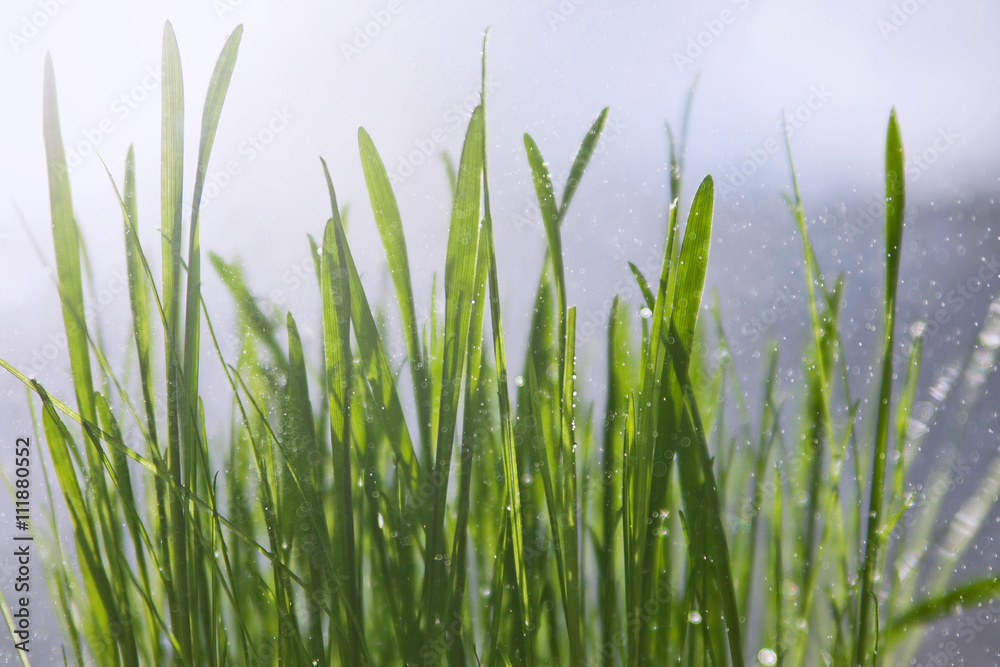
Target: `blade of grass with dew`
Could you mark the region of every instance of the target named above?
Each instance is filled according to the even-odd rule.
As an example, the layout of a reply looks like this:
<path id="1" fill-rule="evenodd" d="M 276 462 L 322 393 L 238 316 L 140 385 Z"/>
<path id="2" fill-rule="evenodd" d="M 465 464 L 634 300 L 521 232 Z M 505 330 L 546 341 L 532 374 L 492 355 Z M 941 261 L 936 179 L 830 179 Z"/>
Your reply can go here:
<path id="1" fill-rule="evenodd" d="M 139 372 L 147 424 L 147 430 L 150 442 L 157 443 L 153 386 L 151 367 L 151 350 L 152 346 L 147 286 L 144 280 L 141 252 L 139 245 L 134 150 L 131 144 L 126 155 L 123 194 L 123 217 L 127 271 L 129 278 L 129 290 L 130 306 L 133 319 L 133 334 L 137 349 Z"/>
<path id="2" fill-rule="evenodd" d="M 463 628 L 462 613 L 467 574 L 466 559 L 468 541 L 472 470 L 473 462 L 478 449 L 481 453 L 483 424 L 486 405 L 477 405 L 476 400 L 480 386 L 480 375 L 484 367 L 483 350 L 483 317 L 485 305 L 487 258 L 487 237 L 481 232 L 476 267 L 475 290 L 469 335 L 461 448 L 459 466 L 458 500 L 451 558 L 453 568 L 448 586 L 445 617 L 449 628 Z M 460 633 L 452 633 L 460 635 L 452 640 L 448 648 L 448 661 L 450 665 L 466 665 L 465 646 Z"/>
<path id="3" fill-rule="evenodd" d="M 98 531 L 85 498 L 84 490 L 80 485 L 72 463 L 74 444 L 71 435 L 56 413 L 48 394 L 37 382 L 31 381 L 31 385 L 42 401 L 43 407 L 43 431 L 59 485 L 62 490 L 73 528 L 76 548 L 87 607 L 88 626 L 83 632 L 88 636 L 91 649 L 99 648 L 95 658 L 105 660 L 105 665 L 114 662 L 119 643 L 103 641 L 109 635 L 110 623 L 119 619 L 113 591 L 105 570 L 98 544 Z M 103 639 L 97 647 L 93 646 L 95 637 Z"/>
<path id="4" fill-rule="evenodd" d="M 661 345 L 661 328 L 674 302 L 667 297 L 672 249 L 673 231 L 676 227 L 676 202 L 671 205 L 668 226 L 668 238 L 665 246 L 657 292 L 652 304 L 652 323 L 649 335 L 644 337 L 639 380 L 641 387 L 635 400 L 638 412 L 633 418 L 630 405 L 629 420 L 632 428 L 626 430 L 625 464 L 623 470 L 623 488 L 626 608 L 625 618 L 642 618 L 642 604 L 645 593 L 644 583 L 647 530 L 646 523 L 649 512 L 652 461 L 655 442 L 655 410 L 658 400 L 659 384 L 664 355 Z M 643 645 L 642 623 L 630 623 L 628 627 L 627 666 L 636 667 L 640 664 Z"/>
<path id="5" fill-rule="evenodd" d="M 181 400 L 180 297 L 182 288 L 181 257 L 183 162 L 183 86 L 180 60 L 175 34 L 168 21 L 164 27 L 162 50 L 161 207 L 162 261 L 162 284 L 164 319 L 165 364 L 167 379 L 167 452 L 168 466 L 174 487 L 183 487 L 180 421 Z M 190 659 L 192 647 L 189 606 L 187 560 L 188 543 L 186 514 L 183 499 L 177 494 L 171 494 L 169 517 L 169 576 L 167 586 L 171 623 L 181 647 L 180 659 Z"/>
<path id="6" fill-rule="evenodd" d="M 532 619 L 528 575 L 525 559 L 524 533 L 520 493 L 521 477 L 518 471 L 508 379 L 507 365 L 500 305 L 499 281 L 494 243 L 488 172 L 486 122 L 486 48 L 487 32 L 483 38 L 482 81 L 480 106 L 482 117 L 482 161 L 483 215 L 481 235 L 486 255 L 494 362 L 495 361 L 501 433 L 501 455 L 504 473 L 504 480 L 509 498 L 509 510 L 511 534 L 511 547 L 523 626 L 521 633 L 526 647 L 525 662 L 529 667 L 534 663 L 531 630 L 536 625 Z M 578 183 L 589 155 L 587 155 L 575 178 Z M 571 172 L 571 183 L 574 177 Z"/>
<path id="7" fill-rule="evenodd" d="M 87 428 L 115 449 L 120 451 L 150 474 L 161 477 L 166 483 L 171 484 L 169 492 L 177 495 L 198 509 L 214 516 L 217 512 L 210 503 L 186 487 L 173 486 L 170 474 L 161 472 L 156 466 L 107 432 L 102 431 L 97 425 L 84 422 L 78 413 L 61 401 L 49 395 L 40 384 L 0 359 L 0 366 L 10 373 L 42 399 L 43 407 L 50 407 L 58 435 L 63 436 L 58 439 L 60 462 L 52 467 L 58 473 L 68 470 L 74 475 L 65 479 L 74 481 L 63 490 L 69 504 L 84 508 L 83 494 L 72 467 L 74 461 L 81 462 L 82 458 L 68 430 L 56 414 L 61 413 L 77 424 Z M 263 546 L 226 516 L 217 515 L 221 524 L 258 554 L 270 562 L 276 561 L 276 555 Z M 84 534 L 89 540 L 97 533 L 91 517 L 88 513 Z M 285 569 L 291 579 L 300 585 L 305 584 L 295 573 Z M 221 359 L 221 354 L 213 334 L 213 345 Z M 209 332 L 213 333 L 210 322 L 206 317 Z M 330 609 L 324 605 L 324 612 Z"/>
<path id="8" fill-rule="evenodd" d="M 422 359 L 419 332 L 414 311 L 414 303 L 406 245 L 399 210 L 385 166 L 370 136 L 362 127 L 358 129 L 359 152 L 372 209 L 385 252 L 396 295 L 401 317 L 404 337 L 410 364 L 418 413 L 419 431 L 425 460 L 429 461 L 431 451 L 430 386 L 428 373 Z"/>
<path id="9" fill-rule="evenodd" d="M 335 573 L 344 583 L 344 596 L 348 621 L 347 657 L 351 664 L 359 664 L 363 653 L 364 637 L 361 593 L 357 575 L 352 489 L 353 485 L 350 448 L 351 357 L 349 337 L 350 323 L 350 283 L 347 275 L 342 228 L 335 220 L 340 214 L 336 212 L 327 224 L 323 240 L 322 272 L 323 325 L 326 376 L 333 458 L 337 540 L 340 547 L 339 567 L 342 571 Z"/>
<path id="10" fill-rule="evenodd" d="M 884 350 L 877 417 L 871 481 L 871 494 L 868 507 L 868 523 L 864 557 L 860 567 L 860 590 L 858 626 L 854 660 L 859 665 L 867 663 L 870 653 L 868 640 L 874 609 L 872 596 L 876 594 L 875 585 L 875 569 L 878 558 L 879 542 L 878 537 L 882 519 L 885 473 L 892 395 L 892 362 L 894 350 L 894 325 L 899 266 L 905 207 L 904 164 L 903 151 L 896 114 L 894 109 L 890 116 L 886 142 L 886 194 L 885 199 L 886 219 L 886 263 L 884 325 Z"/>
<path id="11" fill-rule="evenodd" d="M 349 278 L 351 293 L 351 318 L 369 387 L 378 410 L 376 412 L 389 438 L 396 460 L 411 494 L 416 494 L 419 482 L 419 466 L 414 450 L 396 385 L 395 374 L 391 371 L 374 318 L 349 246 L 345 244 L 343 249 Z M 321 159 L 330 197 L 335 199 L 331 178 L 326 163 Z M 346 232 L 341 225 L 341 234 L 346 237 Z M 420 522 L 423 527 L 425 519 L 421 515 Z"/>
<path id="12" fill-rule="evenodd" d="M 118 492 L 119 500 L 124 506 L 124 520 L 132 541 L 136 563 L 139 570 L 140 583 L 143 590 L 150 590 L 150 580 L 148 574 L 142 536 L 143 526 L 135 508 L 136 504 L 127 458 L 120 450 L 112 449 L 109 456 L 111 465 L 112 479 Z M 123 546 L 119 539 L 119 553 L 111 555 L 110 565 L 115 577 L 114 586 L 118 587 L 117 596 L 124 618 L 133 619 L 129 593 L 125 588 L 125 578 L 122 568 L 128 566 Z M 121 441 L 121 431 L 105 398 L 99 393 L 95 393 L 95 402 L 102 429 L 116 439 Z M 134 651 L 135 633 L 129 632 L 130 638 Z"/>
<path id="13" fill-rule="evenodd" d="M 524 142 L 548 243 L 548 256 L 551 261 L 556 300 L 557 327 L 556 332 L 557 349 L 556 356 L 557 371 L 555 419 L 558 438 L 555 442 L 556 454 L 549 457 L 555 462 L 555 469 L 550 471 L 554 482 L 555 511 L 552 516 L 553 530 L 561 531 L 560 548 L 557 557 L 563 591 L 564 611 L 570 648 L 570 660 L 574 665 L 583 662 L 582 614 L 580 599 L 579 557 L 577 546 L 579 539 L 575 477 L 572 428 L 572 411 L 567 399 L 567 385 L 570 381 L 568 374 L 567 354 L 572 345 L 568 337 L 568 317 L 566 301 L 565 275 L 560 230 L 560 216 L 549 172 L 537 144 L 529 135 L 525 133 Z M 597 134 L 588 134 L 588 139 Z"/>
<path id="14" fill-rule="evenodd" d="M 66 157 L 61 133 L 55 77 L 51 55 L 46 54 L 43 93 L 43 126 L 49 187 L 52 229 L 57 268 L 57 285 L 61 303 L 76 398 L 79 409 L 85 419 L 95 423 L 96 415 L 92 392 L 93 383 L 83 308 L 84 304 L 80 256 L 79 232 L 74 217 Z M 88 460 L 95 476 L 100 469 L 99 463 L 88 454 Z"/>
<path id="15" fill-rule="evenodd" d="M 691 552 L 690 558 L 695 561 L 706 560 L 709 564 L 724 613 L 719 620 L 725 622 L 729 643 L 729 653 L 734 665 L 742 665 L 742 645 L 739 617 L 725 532 L 721 520 L 721 506 L 703 426 L 688 374 L 690 356 L 706 273 L 712 224 L 714 186 L 710 176 L 704 179 L 693 200 L 680 251 L 670 329 L 666 347 L 681 391 L 678 399 L 683 401 L 685 410 L 681 425 L 696 446 L 677 449 L 677 463 L 682 482 L 681 489 L 685 509 L 704 502 L 704 524 L 698 526 L 697 530 L 705 530 L 706 553 Z M 715 646 L 720 660 L 723 653 L 722 647 Z"/>
<path id="16" fill-rule="evenodd" d="M 215 65 L 209 84 L 202 115 L 197 167 L 193 191 L 187 262 L 187 274 L 184 349 L 184 370 L 185 390 L 188 401 L 194 401 L 198 394 L 198 367 L 200 351 L 199 338 L 199 322 L 201 290 L 200 213 L 201 201 L 211 152 L 223 106 L 235 64 L 243 29 L 241 24 L 230 34 Z M 186 417 L 183 410 L 180 414 L 182 423 L 186 423 Z M 191 434 L 186 432 L 185 437 L 190 442 Z"/>
<path id="17" fill-rule="evenodd" d="M 208 470 L 199 470 L 198 462 L 207 458 L 205 441 L 199 437 L 197 410 L 199 391 L 201 273 L 200 228 L 200 207 L 211 151 L 242 36 L 242 26 L 237 26 L 228 39 L 216 63 L 210 80 L 202 114 L 201 131 L 191 210 L 188 254 L 186 260 L 187 273 L 184 330 L 182 391 L 179 397 L 178 412 L 181 452 L 181 463 L 187 483 L 193 487 L 201 483 L 208 483 Z M 188 547 L 195 566 L 188 569 L 184 583 L 187 587 L 189 600 L 203 600 L 208 587 L 204 568 L 197 565 L 203 560 L 201 540 L 193 540 Z M 196 612 L 191 619 L 193 661 L 205 660 L 203 642 L 199 640 L 199 633 L 212 623 L 213 619 L 203 617 L 207 610 L 201 605 L 190 603 L 188 609 Z M 191 521 L 192 533 L 197 534 L 202 531 L 200 513 L 187 514 Z"/>
<path id="18" fill-rule="evenodd" d="M 472 300 L 475 290 L 475 267 L 479 235 L 479 219 L 483 148 L 481 137 L 483 122 L 481 106 L 477 106 L 470 121 L 464 143 L 451 219 L 446 257 L 445 281 L 446 317 L 440 400 L 441 415 L 438 426 L 437 444 L 431 481 L 434 487 L 432 508 L 427 533 L 424 584 L 424 619 L 429 637 L 435 635 L 443 618 L 445 599 L 440 595 L 445 580 L 444 559 L 448 549 L 445 542 L 444 527 L 447 494 L 458 409 L 472 312 Z"/>
<path id="19" fill-rule="evenodd" d="M 46 55 L 43 90 L 43 135 L 46 153 L 53 238 L 57 268 L 57 286 L 61 302 L 74 388 L 79 410 L 86 423 L 94 424 L 98 421 L 94 402 L 89 340 L 84 314 L 84 303 L 80 260 L 81 244 L 73 212 L 66 157 L 61 134 L 55 78 L 51 55 Z M 102 537 L 108 557 L 114 560 L 121 547 L 117 532 L 118 518 L 108 491 L 99 444 L 86 426 L 83 433 L 87 464 L 85 474 L 88 484 L 93 486 L 96 516 L 101 529 L 85 547 L 97 564 L 102 561 L 98 534 Z M 120 637 L 118 644 L 122 651 L 121 659 L 127 664 L 137 664 L 135 641 Z M 108 590 L 103 601 L 110 618 L 118 622 L 114 593 Z"/>
<path id="20" fill-rule="evenodd" d="M 587 166 L 593 154 L 604 127 L 610 109 L 605 106 L 592 124 L 584 138 L 572 163 L 558 208 L 558 215 L 560 222 L 564 219 L 570 203 L 581 181 Z"/>
<path id="21" fill-rule="evenodd" d="M 630 385 L 629 378 L 635 375 L 630 360 L 630 341 L 625 309 L 616 295 L 613 301 L 608 320 L 608 385 L 603 438 L 602 469 L 602 540 L 597 546 L 597 564 L 599 580 L 598 601 L 601 619 L 601 653 L 602 665 L 609 667 L 614 663 L 614 649 L 620 648 L 616 639 L 621 631 L 616 580 L 617 525 L 621 506 L 621 456 L 625 425 L 627 418 L 627 402 Z"/>
<path id="22" fill-rule="evenodd" d="M 285 417 L 282 421 L 282 439 L 285 443 L 286 463 L 301 484 L 284 484 L 285 503 L 297 509 L 286 513 L 300 520 L 294 522 L 292 539 L 284 538 L 291 544 L 297 541 L 305 555 L 312 591 L 329 593 L 329 583 L 326 578 L 326 562 L 322 555 L 332 550 L 326 528 L 327 524 L 322 501 L 326 491 L 320 471 L 313 469 L 319 453 L 315 432 L 302 344 L 294 317 L 289 313 L 286 320 L 288 340 L 289 359 Z M 309 641 L 312 658 L 321 662 L 327 661 L 323 639 L 322 615 L 316 605 L 309 605 Z M 301 515 L 308 512 L 308 520 Z"/>

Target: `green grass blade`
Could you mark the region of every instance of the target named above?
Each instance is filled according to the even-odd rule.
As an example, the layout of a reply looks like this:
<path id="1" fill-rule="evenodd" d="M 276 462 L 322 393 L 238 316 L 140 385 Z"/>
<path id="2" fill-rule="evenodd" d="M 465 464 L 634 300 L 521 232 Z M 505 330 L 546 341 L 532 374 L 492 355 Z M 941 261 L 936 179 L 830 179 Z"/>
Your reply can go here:
<path id="1" fill-rule="evenodd" d="M 915 631 L 918 627 L 955 613 L 955 608 L 970 608 L 980 603 L 996 599 L 1000 592 L 1000 576 L 994 575 L 985 578 L 972 580 L 953 589 L 944 594 L 921 600 L 892 620 L 885 633 L 890 640 L 896 638 L 903 633 Z"/>
<path id="2" fill-rule="evenodd" d="M 487 146 L 485 115 L 486 101 L 486 33 L 483 40 L 482 79 L 481 99 L 482 127 L 483 218 L 481 236 L 486 255 L 494 361 L 496 365 L 499 411 L 501 430 L 501 455 L 506 492 L 509 498 L 510 542 L 522 622 L 521 635 L 525 645 L 525 663 L 530 667 L 535 660 L 531 634 L 535 624 L 532 618 L 528 573 L 525 556 L 525 543 L 520 485 L 521 481 L 515 444 L 502 320 L 500 306 L 499 282 L 494 242 L 488 173 Z M 588 154 L 579 170 L 579 176 L 589 158 Z"/>
<path id="3" fill-rule="evenodd" d="M 424 619 L 429 631 L 442 621 L 443 609 L 439 608 L 437 586 L 441 586 L 445 580 L 443 560 L 448 551 L 443 534 L 447 492 L 463 372 L 466 356 L 475 285 L 475 268 L 479 234 L 480 189 L 482 172 L 482 106 L 477 106 L 470 121 L 460 162 L 458 179 L 452 212 L 446 257 L 445 280 L 445 335 L 440 400 L 441 410 L 432 480 L 434 485 L 432 511 L 429 521 L 426 551 L 424 586 L 425 610 Z"/>
<path id="4" fill-rule="evenodd" d="M 51 55 L 46 55 L 43 94 L 43 127 L 46 153 L 53 237 L 57 267 L 57 283 L 62 309 L 75 392 L 78 406 L 85 419 L 96 421 L 92 392 L 93 384 L 84 311 L 83 287 L 80 260 L 80 243 L 78 229 L 74 218 L 65 152 L 61 135 L 55 78 Z"/>
<path id="5" fill-rule="evenodd" d="M 123 196 L 123 216 L 126 258 L 126 263 L 129 279 L 129 290 L 130 306 L 133 319 L 133 335 L 137 348 L 139 372 L 147 424 L 148 437 L 151 442 L 157 442 L 151 361 L 151 332 L 147 287 L 144 277 L 138 234 L 138 223 L 136 199 L 136 186 L 133 148 L 130 144 L 126 157 Z"/>
<path id="6" fill-rule="evenodd" d="M 397 389 L 395 375 L 392 371 L 382 344 L 382 340 L 349 247 L 346 242 L 343 249 L 349 277 L 351 294 L 351 318 L 368 384 L 377 408 L 376 412 L 392 446 L 398 467 L 404 477 L 410 493 L 416 495 L 419 482 L 419 467 Z M 333 198 L 332 182 L 325 161 L 321 160 L 329 191 Z M 419 515 L 420 522 L 423 526 L 423 516 Z M 341 227 L 342 233 L 346 237 L 346 230 Z"/>
<path id="7" fill-rule="evenodd" d="M 358 577 L 352 494 L 354 483 L 351 467 L 350 415 L 352 358 L 349 338 L 350 326 L 350 284 L 345 264 L 342 226 L 336 222 L 337 212 L 327 224 L 324 236 L 322 262 L 322 281 L 324 350 L 333 458 L 337 538 L 340 548 L 340 572 L 336 573 L 343 581 L 348 618 L 355 619 L 348 622 L 348 656 L 352 664 L 359 664 L 364 650 L 364 631 L 359 620 L 363 619 L 361 593 Z"/>
<path id="8" fill-rule="evenodd" d="M 700 309 L 707 267 L 710 242 L 714 200 L 714 186 L 711 176 L 706 176 L 696 193 L 691 206 L 680 252 L 680 260 L 677 269 L 677 280 L 674 297 L 673 316 L 675 325 L 680 336 L 679 342 L 688 350 L 692 347 L 698 314 Z"/>
<path id="9" fill-rule="evenodd" d="M 431 391 L 428 371 L 422 360 L 419 330 L 416 321 L 407 250 L 399 210 L 385 166 L 370 136 L 362 127 L 358 129 L 359 148 L 364 175 L 376 223 L 384 248 L 400 311 L 412 376 L 418 413 L 419 431 L 424 452 L 429 454 L 431 439 L 430 395 Z"/>
<path id="10" fill-rule="evenodd" d="M 162 260 L 162 291 L 163 295 L 165 360 L 167 377 L 167 423 L 168 437 L 167 450 L 168 466 L 173 484 L 177 487 L 183 486 L 180 424 L 181 396 L 181 354 L 179 336 L 180 297 L 182 288 L 181 261 L 183 162 L 183 86 L 180 60 L 176 39 L 171 25 L 168 21 L 164 28 L 162 51 L 161 206 Z M 190 659 L 192 647 L 189 607 L 187 553 L 188 548 L 185 504 L 178 494 L 172 494 L 170 500 L 169 525 L 169 578 L 167 586 L 171 623 L 181 648 L 181 659 Z"/>
<path id="11" fill-rule="evenodd" d="M 604 127 L 610 109 L 606 106 L 600 113 L 589 129 L 581 144 L 571 167 L 559 206 L 558 214 L 560 221 L 565 217 L 567 210 L 592 156 Z"/>
<path id="12" fill-rule="evenodd" d="M 892 395 L 895 308 L 905 203 L 903 150 L 895 110 L 890 115 L 886 144 L 886 261 L 884 350 L 877 417 L 870 498 L 868 508 L 868 524 L 864 557 L 860 568 L 861 590 L 859 604 L 858 631 L 855 649 L 855 664 L 866 664 L 872 651 L 868 641 L 874 614 L 873 596 L 877 594 L 875 587 L 875 571 L 878 559 L 883 502 Z"/>
<path id="13" fill-rule="evenodd" d="M 326 529 L 327 523 L 323 509 L 325 491 L 322 474 L 314 468 L 315 462 L 321 458 L 315 433 L 304 356 L 296 322 L 289 312 L 287 319 L 289 362 L 288 380 L 286 390 L 286 415 L 282 422 L 282 438 L 287 464 L 299 484 L 285 483 L 283 493 L 288 516 L 295 518 L 291 539 L 285 538 L 291 544 L 298 542 L 306 560 L 313 590 L 329 592 L 325 566 L 327 562 L 323 556 L 330 553 L 329 536 Z M 322 661 L 326 660 L 320 610 L 314 605 L 309 605 L 310 635 L 313 659 Z"/>
<path id="14" fill-rule="evenodd" d="M 200 338 L 199 315 L 201 288 L 200 217 L 200 207 L 210 156 L 223 106 L 230 82 L 242 34 L 242 26 L 238 26 L 230 35 L 216 63 L 209 85 L 203 110 L 197 167 L 194 184 L 187 263 L 188 272 L 186 302 L 184 348 L 184 376 L 186 384 L 185 390 L 188 406 L 193 405 L 198 394 L 198 366 L 200 354 Z M 185 413 L 191 408 L 187 407 L 180 414 L 183 425 L 189 423 Z M 191 428 L 184 439 L 191 439 Z"/>

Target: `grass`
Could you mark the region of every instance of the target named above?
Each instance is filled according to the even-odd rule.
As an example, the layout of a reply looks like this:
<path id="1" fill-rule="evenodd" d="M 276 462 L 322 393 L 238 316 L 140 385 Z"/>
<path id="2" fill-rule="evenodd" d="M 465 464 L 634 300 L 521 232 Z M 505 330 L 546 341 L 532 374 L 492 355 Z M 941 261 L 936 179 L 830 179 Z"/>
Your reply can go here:
<path id="1" fill-rule="evenodd" d="M 920 646 L 920 627 L 1000 594 L 997 576 L 955 582 L 951 574 L 988 516 L 1000 482 L 996 461 L 942 535 L 935 534 L 940 498 L 921 498 L 906 483 L 928 424 L 911 415 L 922 351 L 918 337 L 903 368 L 895 368 L 895 304 L 904 222 L 903 152 L 895 113 L 890 117 L 886 147 L 886 263 L 880 384 L 869 402 L 852 396 L 839 320 L 843 275 L 830 283 L 817 262 L 793 167 L 790 209 L 802 239 L 809 322 L 801 398 L 782 398 L 776 380 L 783 359 L 776 345 L 767 350 L 760 415 L 750 416 L 718 310 L 702 308 L 713 220 L 714 186 L 706 176 L 687 205 L 681 202 L 684 147 L 670 136 L 671 197 L 660 272 L 653 283 L 631 266 L 644 299 L 638 304 L 616 299 L 608 315 L 606 392 L 577 385 L 576 309 L 568 304 L 561 234 L 608 115 L 605 108 L 587 131 L 559 196 L 536 140 L 523 138 L 547 241 L 528 339 L 513 388 L 503 331 L 488 174 L 486 95 L 471 117 L 457 169 L 449 163 L 453 202 L 443 278 L 443 311 L 434 292 L 430 320 L 418 322 L 403 223 L 383 162 L 369 133 L 359 128 L 359 150 L 372 211 L 392 278 L 401 331 L 385 331 L 386 312 L 368 301 L 325 161 L 331 211 L 319 243 L 310 237 L 322 318 L 322 354 L 304 349 L 293 314 L 262 311 L 236 263 L 211 255 L 210 262 L 237 304 L 238 358 L 226 359 L 202 298 L 199 217 L 202 187 L 242 33 L 234 31 L 218 60 L 204 105 L 186 253 L 183 249 L 184 91 L 177 43 L 169 23 L 164 30 L 161 171 L 161 273 L 158 280 L 139 237 L 133 150 L 129 148 L 119 191 L 133 328 L 132 374 L 114 368 L 87 322 L 81 233 L 74 218 L 51 60 L 46 60 L 43 119 L 59 291 L 75 393 L 75 407 L 48 394 L 39 381 L 0 361 L 33 395 L 62 504 L 51 498 L 45 538 L 58 546 L 56 506 L 68 512 L 74 552 L 53 555 L 51 588 L 63 621 L 66 662 L 108 665 L 340 664 L 861 665 L 905 662 Z M 231 415 L 208 414 L 199 389 L 200 364 L 215 359 L 232 389 Z M 397 334 L 405 343 L 409 375 L 394 372 L 386 344 Z M 971 354 L 964 383 L 981 359 Z M 162 339 L 162 363 L 152 348 Z"/>

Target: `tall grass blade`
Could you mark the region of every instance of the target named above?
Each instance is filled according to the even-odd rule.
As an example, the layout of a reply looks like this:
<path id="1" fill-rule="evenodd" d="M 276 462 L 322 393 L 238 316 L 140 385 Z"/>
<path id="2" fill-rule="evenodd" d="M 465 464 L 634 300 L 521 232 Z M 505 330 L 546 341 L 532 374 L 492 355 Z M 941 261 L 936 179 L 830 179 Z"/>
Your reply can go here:
<path id="1" fill-rule="evenodd" d="M 348 638 L 346 659 L 352 664 L 360 664 L 364 643 L 362 603 L 358 574 L 352 493 L 354 484 L 351 463 L 350 410 L 352 386 L 351 376 L 352 360 L 349 335 L 350 331 L 350 284 L 345 264 L 342 226 L 337 223 L 338 212 L 328 221 L 324 235 L 322 265 L 323 330 L 326 378 L 333 457 L 335 523 L 340 550 L 339 569 L 335 574 L 342 583 Z"/>
<path id="2" fill-rule="evenodd" d="M 452 213 L 446 258 L 445 281 L 445 332 L 437 444 L 432 475 L 433 501 L 427 534 L 424 587 L 424 618 L 429 635 L 443 619 L 444 560 L 448 550 L 443 532 L 448 484 L 463 372 L 466 361 L 467 346 L 475 287 L 475 267 L 478 248 L 480 198 L 483 154 L 482 132 L 483 122 L 481 106 L 477 106 L 470 121 L 460 162 L 458 179 Z"/>
<path id="3" fill-rule="evenodd" d="M 877 415 L 870 497 L 867 516 L 868 523 L 864 557 L 860 567 L 860 592 L 857 636 L 854 661 L 859 665 L 866 664 L 871 654 L 869 636 L 874 620 L 875 573 L 879 552 L 879 533 L 881 528 L 892 393 L 895 307 L 905 206 L 904 166 L 903 151 L 896 114 L 894 109 L 890 115 L 886 143 L 886 193 L 885 197 L 886 253 L 884 350 Z"/>
<path id="4" fill-rule="evenodd" d="M 419 429 L 425 460 L 429 461 L 431 448 L 430 386 L 428 373 L 422 359 L 418 327 L 416 323 L 408 257 L 399 210 L 385 166 L 370 136 L 362 127 L 358 129 L 358 138 L 363 170 L 376 223 L 383 244 L 401 315 L 405 343 L 407 347 L 418 413 Z"/>

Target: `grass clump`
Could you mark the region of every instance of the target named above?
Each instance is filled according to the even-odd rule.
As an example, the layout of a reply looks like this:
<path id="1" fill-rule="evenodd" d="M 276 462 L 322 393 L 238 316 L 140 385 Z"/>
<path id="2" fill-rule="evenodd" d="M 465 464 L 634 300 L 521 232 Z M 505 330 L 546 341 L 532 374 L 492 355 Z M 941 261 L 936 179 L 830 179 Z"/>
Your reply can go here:
<path id="1" fill-rule="evenodd" d="M 548 243 L 526 347 L 512 395 L 501 313 L 488 173 L 485 95 L 472 115 L 452 185 L 453 202 L 443 278 L 445 318 L 418 323 L 403 224 L 383 162 L 368 132 L 359 129 L 359 149 L 369 198 L 392 278 L 410 378 L 401 381 L 387 353 L 383 311 L 367 301 L 325 161 L 331 211 L 319 242 L 310 237 L 322 315 L 322 355 L 307 355 L 291 312 L 279 318 L 259 308 L 237 264 L 209 257 L 237 304 L 239 358 L 225 359 L 201 295 L 200 200 L 211 149 L 239 46 L 241 28 L 227 40 L 215 69 L 204 106 L 186 254 L 182 250 L 183 85 L 176 41 L 169 23 L 164 30 L 161 177 L 161 274 L 158 281 L 139 242 L 133 151 L 126 156 L 121 202 L 137 378 L 115 371 L 85 321 L 80 233 L 74 220 L 51 61 L 46 62 L 43 113 L 58 280 L 75 391 L 75 408 L 49 395 L 40 383 L 2 362 L 38 398 L 47 449 L 71 524 L 77 568 L 57 552 L 52 588 L 64 621 L 68 661 L 106 665 L 343 664 L 625 665 L 874 664 L 910 654 L 917 641 L 913 628 L 996 596 L 997 577 L 954 584 L 945 576 L 917 585 L 921 570 L 954 568 L 970 537 L 948 533 L 948 552 L 931 551 L 933 511 L 901 523 L 914 498 L 904 485 L 917 439 L 910 416 L 922 348 L 917 340 L 905 369 L 893 369 L 895 302 L 904 211 L 902 146 L 895 114 L 890 117 L 886 151 L 886 279 L 882 363 L 873 437 L 849 387 L 838 318 L 843 277 L 828 285 L 811 245 L 797 186 L 789 203 L 803 242 L 811 334 L 801 404 L 789 407 L 777 392 L 778 349 L 769 350 L 760 417 L 749 416 L 717 309 L 714 356 L 701 315 L 713 219 L 714 187 L 710 176 L 701 181 L 681 225 L 681 158 L 671 135 L 671 196 L 660 274 L 652 283 L 633 265 L 643 302 L 615 301 L 608 315 L 607 388 L 603 396 L 585 396 L 576 382 L 576 309 L 568 304 L 560 231 L 608 116 L 602 110 L 584 138 L 559 196 L 536 141 L 523 138 Z M 199 394 L 200 363 L 214 354 L 232 390 L 232 422 L 225 442 Z M 974 534 L 988 514 L 979 504 L 962 508 Z M 801 409 L 801 433 L 787 434 L 782 414 Z M 154 352 L 154 330 L 163 332 L 162 366 Z M 125 431 L 139 436 L 142 448 L 126 446 Z"/>

